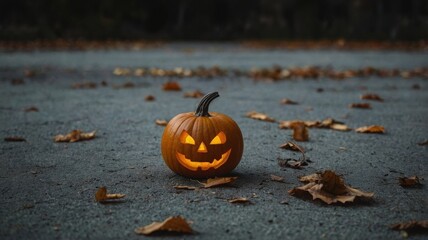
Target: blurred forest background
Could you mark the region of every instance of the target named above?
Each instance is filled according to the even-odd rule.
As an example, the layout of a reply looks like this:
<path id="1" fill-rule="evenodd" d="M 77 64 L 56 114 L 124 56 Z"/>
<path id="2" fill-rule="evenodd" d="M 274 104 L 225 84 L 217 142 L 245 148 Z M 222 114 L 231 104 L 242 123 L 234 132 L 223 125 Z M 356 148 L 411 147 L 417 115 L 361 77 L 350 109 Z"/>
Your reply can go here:
<path id="1" fill-rule="evenodd" d="M 135 39 L 172 40 L 223 40 L 268 39 L 302 40 L 335 39 L 341 38 L 356 40 L 423 40 L 428 38 L 428 0 L 254 0 L 129 0 L 125 1 L 113 0 L 94 1 L 87 0 L 4 0 L 0 2 L 0 40 L 68 39 L 103 40 L 131 40 Z"/>

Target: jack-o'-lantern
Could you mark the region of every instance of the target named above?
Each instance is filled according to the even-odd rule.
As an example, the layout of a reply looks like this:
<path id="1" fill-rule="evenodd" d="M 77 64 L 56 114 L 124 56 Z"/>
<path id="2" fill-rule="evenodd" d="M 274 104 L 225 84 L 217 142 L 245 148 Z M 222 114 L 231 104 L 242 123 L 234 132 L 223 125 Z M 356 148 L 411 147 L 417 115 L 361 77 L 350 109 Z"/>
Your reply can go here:
<path id="1" fill-rule="evenodd" d="M 243 139 L 241 131 L 236 122 L 226 115 L 215 112 L 207 112 L 211 101 L 220 96 L 217 91 L 203 96 L 195 112 L 181 113 L 170 120 L 165 129 L 162 137 L 161 148 L 163 158 L 165 162 L 170 169 L 178 174 L 188 177 L 197 178 L 206 178 L 225 175 L 233 170 L 239 164 L 243 151 Z"/>

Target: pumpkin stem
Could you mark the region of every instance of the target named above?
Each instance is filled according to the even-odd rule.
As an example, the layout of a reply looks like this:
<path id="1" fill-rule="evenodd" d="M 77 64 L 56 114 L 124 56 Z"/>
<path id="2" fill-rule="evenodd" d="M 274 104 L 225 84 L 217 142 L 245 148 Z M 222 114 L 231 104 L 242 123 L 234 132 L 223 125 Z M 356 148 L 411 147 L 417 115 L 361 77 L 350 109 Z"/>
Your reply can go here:
<path id="1" fill-rule="evenodd" d="M 210 117 L 208 110 L 209 108 L 210 103 L 216 98 L 220 96 L 218 93 L 219 92 L 213 92 L 204 96 L 201 100 L 195 112 L 195 115 L 199 117 L 203 116 L 206 117 Z"/>

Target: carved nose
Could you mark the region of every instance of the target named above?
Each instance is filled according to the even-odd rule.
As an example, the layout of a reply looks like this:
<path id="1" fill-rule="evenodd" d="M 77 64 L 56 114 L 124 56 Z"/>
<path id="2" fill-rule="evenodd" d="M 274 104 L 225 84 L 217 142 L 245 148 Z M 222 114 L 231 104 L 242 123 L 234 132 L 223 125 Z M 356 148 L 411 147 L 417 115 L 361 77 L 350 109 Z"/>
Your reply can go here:
<path id="1" fill-rule="evenodd" d="M 200 153 L 207 153 L 207 149 L 205 144 L 202 142 L 201 142 L 200 146 L 198 148 L 197 152 Z"/>

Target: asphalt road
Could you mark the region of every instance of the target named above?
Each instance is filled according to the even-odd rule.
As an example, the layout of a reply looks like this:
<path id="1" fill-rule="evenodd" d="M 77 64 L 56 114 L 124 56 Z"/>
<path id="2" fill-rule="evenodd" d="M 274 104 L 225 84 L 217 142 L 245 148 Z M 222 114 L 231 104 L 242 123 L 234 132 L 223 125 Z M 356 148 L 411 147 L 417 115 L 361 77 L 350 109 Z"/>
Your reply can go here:
<path id="1" fill-rule="evenodd" d="M 231 45 L 213 45 L 171 44 L 161 48 L 133 51 L 45 52 L 0 52 L 0 59 L 0 230 L 0 239 L 144 239 L 133 232 L 134 228 L 175 215 L 181 215 L 191 221 L 196 234 L 183 237 L 187 239 L 402 239 L 400 233 L 389 228 L 391 224 L 403 221 L 428 219 L 428 193 L 425 180 L 421 188 L 407 189 L 398 185 L 398 177 L 415 175 L 427 179 L 428 148 L 417 144 L 428 139 L 428 81 L 420 78 L 354 78 L 338 81 L 329 79 L 258 82 L 245 77 L 193 78 L 172 78 L 180 83 L 184 92 L 199 89 L 204 92 L 218 91 L 221 96 L 212 103 L 210 110 L 227 114 L 237 122 L 243 133 L 245 146 L 241 164 L 229 175 L 239 177 L 232 186 L 194 191 L 176 190 L 175 185 L 199 185 L 194 180 L 183 178 L 170 171 L 163 162 L 160 151 L 160 141 L 164 127 L 155 125 L 155 119 L 170 119 L 179 113 L 193 111 L 199 100 L 183 97 L 183 92 L 164 92 L 161 85 L 171 78 L 116 76 L 112 74 L 115 67 L 191 67 L 216 65 L 244 69 L 253 67 L 318 65 L 343 69 L 369 66 L 388 68 L 414 68 L 428 65 L 428 53 L 422 52 L 331 51 L 302 51 L 250 50 Z M 322 129 L 309 129 L 310 141 L 301 143 L 312 162 L 302 170 L 279 167 L 277 158 L 298 158 L 299 154 L 278 148 L 281 143 L 291 140 L 291 131 L 278 129 L 278 124 L 245 118 L 245 113 L 251 110 L 263 112 L 278 120 L 320 120 L 330 117 L 343 121 L 351 128 L 374 124 L 384 125 L 387 134 L 363 134 Z M 342 205 L 329 205 L 288 195 L 287 191 L 300 184 L 296 177 L 329 169 L 343 175 L 347 183 L 359 189 L 376 193 L 372 203 Z M 97 131 L 95 140 L 73 143 L 54 143 L 53 136 L 74 130 Z M 99 186 L 106 186 L 109 191 L 128 195 L 123 203 L 103 205 L 94 201 L 94 194 Z M 347 104 L 360 101 L 359 95 L 371 91 L 383 97 L 385 102 L 372 102 L 372 110 L 350 109 Z M 109 85 L 90 89 L 72 89 L 71 84 L 86 81 L 100 83 L 105 80 Z M 252 203 L 248 205 L 231 204 L 226 200 L 234 197 L 248 197 Z M 8 136 L 23 136 L 26 142 L 7 142 L 2 139 Z M 130 81 L 136 84 L 135 88 L 119 89 L 111 87 Z M 281 98 L 289 98 L 300 103 L 296 105 L 279 105 Z M 285 183 L 270 181 L 270 174 L 285 177 Z M 23 79 L 25 84 L 11 85 L 11 79 Z M 151 103 L 144 100 L 147 95 L 154 95 L 157 99 Z M 34 70 L 35 76 L 25 77 L 24 70 Z M 36 106 L 40 112 L 22 111 L 31 106 Z M 427 235 L 409 235 L 413 239 L 425 239 Z M 417 83 L 421 89 L 411 88 Z"/>

